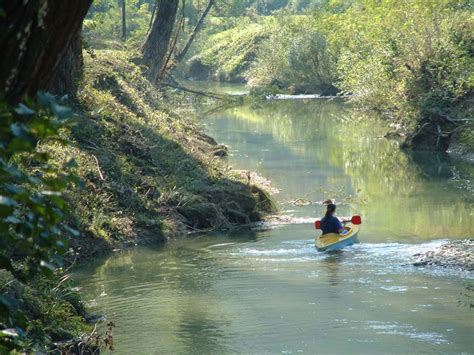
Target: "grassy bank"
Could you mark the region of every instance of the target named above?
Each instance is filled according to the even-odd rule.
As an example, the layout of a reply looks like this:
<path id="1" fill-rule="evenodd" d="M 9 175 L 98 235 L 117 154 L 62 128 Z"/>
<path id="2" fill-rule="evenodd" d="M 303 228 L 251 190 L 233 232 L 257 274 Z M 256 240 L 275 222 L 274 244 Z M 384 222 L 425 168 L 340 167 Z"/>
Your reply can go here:
<path id="1" fill-rule="evenodd" d="M 56 161 L 61 162 L 73 156 L 78 165 L 74 172 L 84 181 L 85 188 L 72 192 L 68 198 L 74 212 L 72 221 L 84 236 L 71 241 L 84 256 L 134 243 L 161 241 L 197 230 L 222 229 L 259 220 L 263 214 L 273 208 L 269 197 L 262 189 L 243 180 L 239 175 L 228 168 L 220 156 L 225 153 L 225 148 L 201 132 L 189 107 L 182 104 L 188 100 L 183 93 L 160 93 L 141 74 L 141 70 L 132 60 L 126 52 L 114 51 L 95 51 L 92 57 L 86 53 L 85 74 L 82 87 L 79 93 L 79 114 L 72 129 L 62 132 L 69 145 L 65 148 L 55 144 L 46 146 Z"/>

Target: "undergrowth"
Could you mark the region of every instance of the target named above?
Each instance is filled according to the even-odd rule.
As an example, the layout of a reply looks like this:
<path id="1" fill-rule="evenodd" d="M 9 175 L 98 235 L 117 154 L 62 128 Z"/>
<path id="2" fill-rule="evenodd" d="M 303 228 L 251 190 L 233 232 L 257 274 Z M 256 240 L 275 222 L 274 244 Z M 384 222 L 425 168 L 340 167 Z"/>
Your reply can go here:
<path id="1" fill-rule="evenodd" d="M 25 283 L 19 281 L 6 272 L 0 273 L 0 293 L 2 297 L 17 303 L 16 307 L 22 311 L 25 318 L 23 322 L 28 325 L 16 335 L 15 341 L 20 348 L 30 351 L 45 351 L 53 347 L 53 343 L 74 340 L 78 334 L 85 334 L 91 331 L 92 327 L 84 322 L 85 308 L 78 295 L 71 287 L 69 283 L 69 276 L 65 274 L 54 278 L 47 278 L 43 276 L 39 276 L 29 282 Z"/>

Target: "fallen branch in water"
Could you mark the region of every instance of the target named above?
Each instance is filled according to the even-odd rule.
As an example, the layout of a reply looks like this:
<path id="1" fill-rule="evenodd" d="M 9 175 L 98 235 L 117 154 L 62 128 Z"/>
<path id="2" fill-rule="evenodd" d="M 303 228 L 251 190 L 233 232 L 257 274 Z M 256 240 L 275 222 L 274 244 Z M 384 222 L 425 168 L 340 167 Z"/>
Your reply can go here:
<path id="1" fill-rule="evenodd" d="M 220 100 L 230 99 L 230 95 L 221 95 L 214 93 L 195 90 L 178 85 L 167 82 L 162 82 L 161 85 L 170 87 L 179 90 L 192 93 L 194 94 L 203 96 Z"/>

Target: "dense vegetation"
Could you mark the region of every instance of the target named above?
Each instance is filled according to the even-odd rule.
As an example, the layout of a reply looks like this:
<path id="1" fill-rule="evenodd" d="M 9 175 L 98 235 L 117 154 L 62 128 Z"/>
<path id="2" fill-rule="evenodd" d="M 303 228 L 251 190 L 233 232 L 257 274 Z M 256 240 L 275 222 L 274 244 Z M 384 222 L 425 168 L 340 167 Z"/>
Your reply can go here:
<path id="1" fill-rule="evenodd" d="M 252 87 L 296 93 L 349 94 L 360 108 L 379 111 L 395 123 L 397 133 L 406 136 L 406 145 L 416 148 L 446 150 L 451 141 L 460 141 L 466 150 L 472 151 L 474 147 L 472 134 L 473 72 L 473 4 L 467 0 L 415 0 L 402 4 L 394 0 L 330 0 L 271 0 L 249 0 L 245 1 L 216 2 L 207 23 L 181 65 L 171 64 L 177 76 L 225 81 L 248 82 Z M 95 5 L 87 23 L 94 24 L 86 33 L 87 38 L 106 37 L 119 39 L 120 10 L 112 2 L 103 0 Z M 130 15 L 129 29 L 131 34 L 127 46 L 138 48 L 149 24 L 144 19 L 150 17 L 153 9 L 149 2 L 133 1 L 128 3 Z M 176 32 L 176 52 L 182 47 L 204 7 L 205 2 L 189 1 L 181 13 L 182 30 Z"/>
<path id="2" fill-rule="evenodd" d="M 226 153 L 225 147 L 218 145 L 212 138 L 200 133 L 193 116 L 185 105 L 180 104 L 183 94 L 169 93 L 164 97 L 146 80 L 137 66 L 131 63 L 126 53 L 121 51 L 96 51 L 91 55 L 86 55 L 84 81 L 78 93 L 78 101 L 74 107 L 78 113 L 71 124 L 58 131 L 59 125 L 40 127 L 57 121 L 42 117 L 31 120 L 26 128 L 5 121 L 5 132 L 21 138 L 30 131 L 39 132 L 34 147 L 17 138 L 8 147 L 8 152 L 18 146 L 21 154 L 26 148 L 32 156 L 22 156 L 27 172 L 35 166 L 34 176 L 22 175 L 15 170 L 18 152 L 13 157 L 5 156 L 10 163 L 4 166 L 9 175 L 2 181 L 6 221 L 3 231 L 14 230 L 11 239 L 2 238 L 5 261 L 20 253 L 23 261 L 26 252 L 36 253 L 33 258 L 41 263 L 32 265 L 57 273 L 57 279 L 65 276 L 59 271 L 54 271 L 64 250 L 64 235 L 72 233 L 69 243 L 74 248 L 76 256 L 85 257 L 131 244 L 164 240 L 185 233 L 189 230 L 224 228 L 257 220 L 273 207 L 267 194 L 257 186 L 249 184 L 243 174 L 227 169 L 220 157 Z M 16 310 L 29 310 L 27 293 L 33 294 L 38 308 L 45 310 L 52 301 L 64 302 L 64 309 L 58 306 L 61 313 L 41 321 L 41 309 L 29 314 L 41 323 L 25 322 L 25 340 L 16 342 L 22 348 L 40 349 L 50 345 L 48 341 L 69 339 L 71 335 L 86 329 L 80 322 L 76 324 L 71 320 L 85 316 L 84 311 L 69 288 L 59 281 L 57 286 L 34 278 L 35 288 L 31 291 L 22 291 L 21 302 L 12 306 Z M 20 276 L 7 281 L 11 276 L 5 274 L 6 286 L 3 300 L 7 306 L 18 288 L 29 290 L 30 283 L 19 286 Z M 67 187 L 64 165 L 80 179 L 83 189 L 73 188 L 62 198 L 60 193 Z M 31 227 L 30 216 L 35 219 L 45 218 L 44 226 L 34 229 L 33 239 L 23 239 Z M 11 185 L 12 173 L 18 175 L 17 182 L 34 183 L 32 187 Z M 13 114 L 34 115 L 29 107 L 21 105 Z M 51 108 L 60 114 L 72 111 L 54 102 Z M 34 177 L 42 172 L 42 168 L 51 178 L 38 180 Z M 69 206 L 70 212 L 65 225 L 62 210 Z M 53 299 L 47 295 L 54 289 L 61 297 Z M 3 319 L 5 325 L 12 326 L 19 321 Z M 30 270 L 30 264 L 19 263 L 18 269 L 23 272 L 24 265 Z M 43 329 L 48 338 L 37 335 L 38 329 Z M 17 202 L 12 198 L 17 198 L 25 207 L 15 208 Z M 16 276 L 15 267 L 7 267 Z M 62 318 L 68 327 L 59 322 Z M 38 193 L 31 195 L 37 188 Z"/>
<path id="3" fill-rule="evenodd" d="M 465 141 L 472 151 L 472 141 L 469 137 L 472 127 L 467 118 L 472 117 L 473 68 L 473 18 L 472 7 L 468 1 L 412 1 L 401 6 L 398 1 L 379 1 L 366 0 L 350 2 L 333 1 L 322 7 L 299 14 L 294 14 L 288 9 L 279 11 L 270 16 L 250 18 L 236 22 L 231 28 L 215 33 L 209 32 L 209 37 L 201 41 L 199 52 L 189 63 L 191 76 L 197 69 L 207 71 L 209 77 L 221 80 L 237 80 L 243 77 L 253 86 L 275 86 L 294 93 L 313 92 L 325 94 L 343 93 L 352 95 L 352 100 L 365 109 L 377 110 L 398 123 L 406 133 L 414 132 L 408 143 L 416 147 L 446 149 L 453 133 Z"/>
<path id="4" fill-rule="evenodd" d="M 53 145 L 48 146 L 58 161 L 69 155 L 76 157 L 77 167 L 75 171 L 85 183 L 87 188 L 74 193 L 71 200 L 80 229 L 95 238 L 95 246 L 102 244 L 109 250 L 122 242 L 130 243 L 138 239 L 163 240 L 191 228 L 224 228 L 236 223 L 247 223 L 258 218 L 268 206 L 256 204 L 265 200 L 263 191 L 234 180 L 240 176 L 226 169 L 219 156 L 225 153 L 225 147 L 218 145 L 212 138 L 200 133 L 189 107 L 182 103 L 182 94 L 168 94 L 164 98 L 143 76 L 139 68 L 131 62 L 126 53 L 119 51 L 94 51 L 94 57 L 86 56 L 84 85 L 79 94 L 79 102 L 82 113 L 77 119 L 77 124 L 69 131 L 64 132 L 64 138 L 71 143 L 66 149 Z"/>

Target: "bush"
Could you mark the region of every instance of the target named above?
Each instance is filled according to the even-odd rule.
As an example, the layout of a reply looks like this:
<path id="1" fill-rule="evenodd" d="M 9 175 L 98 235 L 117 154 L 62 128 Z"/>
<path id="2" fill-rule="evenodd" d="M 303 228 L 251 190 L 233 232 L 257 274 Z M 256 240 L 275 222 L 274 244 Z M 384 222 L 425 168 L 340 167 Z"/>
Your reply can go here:
<path id="1" fill-rule="evenodd" d="M 63 167 L 56 167 L 50 159 L 50 155 L 39 148 L 39 142 L 58 138 L 58 133 L 66 118 L 71 114 L 71 110 L 59 103 L 49 94 L 39 93 L 37 102 L 28 99 L 15 108 L 8 107 L 4 101 L 0 101 L 0 173 L 0 272 L 4 285 L 0 291 L 0 352 L 24 347 L 23 341 L 35 333 L 39 343 L 47 338 L 48 329 L 40 326 L 34 327 L 27 308 L 23 307 L 21 300 L 24 296 L 16 294 L 12 288 L 19 290 L 31 289 L 29 285 L 34 284 L 36 279 L 46 276 L 54 278 L 56 268 L 62 265 L 62 256 L 66 249 L 64 237 L 68 235 L 77 236 L 78 232 L 70 227 L 64 222 L 67 216 L 68 209 L 62 194 L 67 187 L 79 181 L 67 172 L 75 163 L 71 160 Z"/>
<path id="2" fill-rule="evenodd" d="M 251 86 L 263 86 L 277 84 L 294 92 L 317 92 L 325 94 L 335 94 L 335 89 L 333 85 L 335 81 L 333 66 L 334 60 L 329 50 L 325 35 L 321 33 L 312 17 L 306 16 L 289 16 L 280 15 L 273 23 L 271 36 L 262 43 L 257 53 L 255 61 L 246 76 Z"/>
<path id="3" fill-rule="evenodd" d="M 407 2 L 401 7 L 398 1 L 390 0 L 380 1 L 367 0 L 359 1 L 342 13 L 332 15 L 326 22 L 327 31 L 332 48 L 341 53 L 337 68 L 340 80 L 338 85 L 346 92 L 353 94 L 353 101 L 362 106 L 390 113 L 412 129 L 426 123 L 443 128 L 452 128 L 449 118 L 452 109 L 466 99 L 474 87 L 474 79 L 473 38 L 467 34 L 472 32 L 472 15 L 467 1 L 457 0 L 420 0 Z"/>

